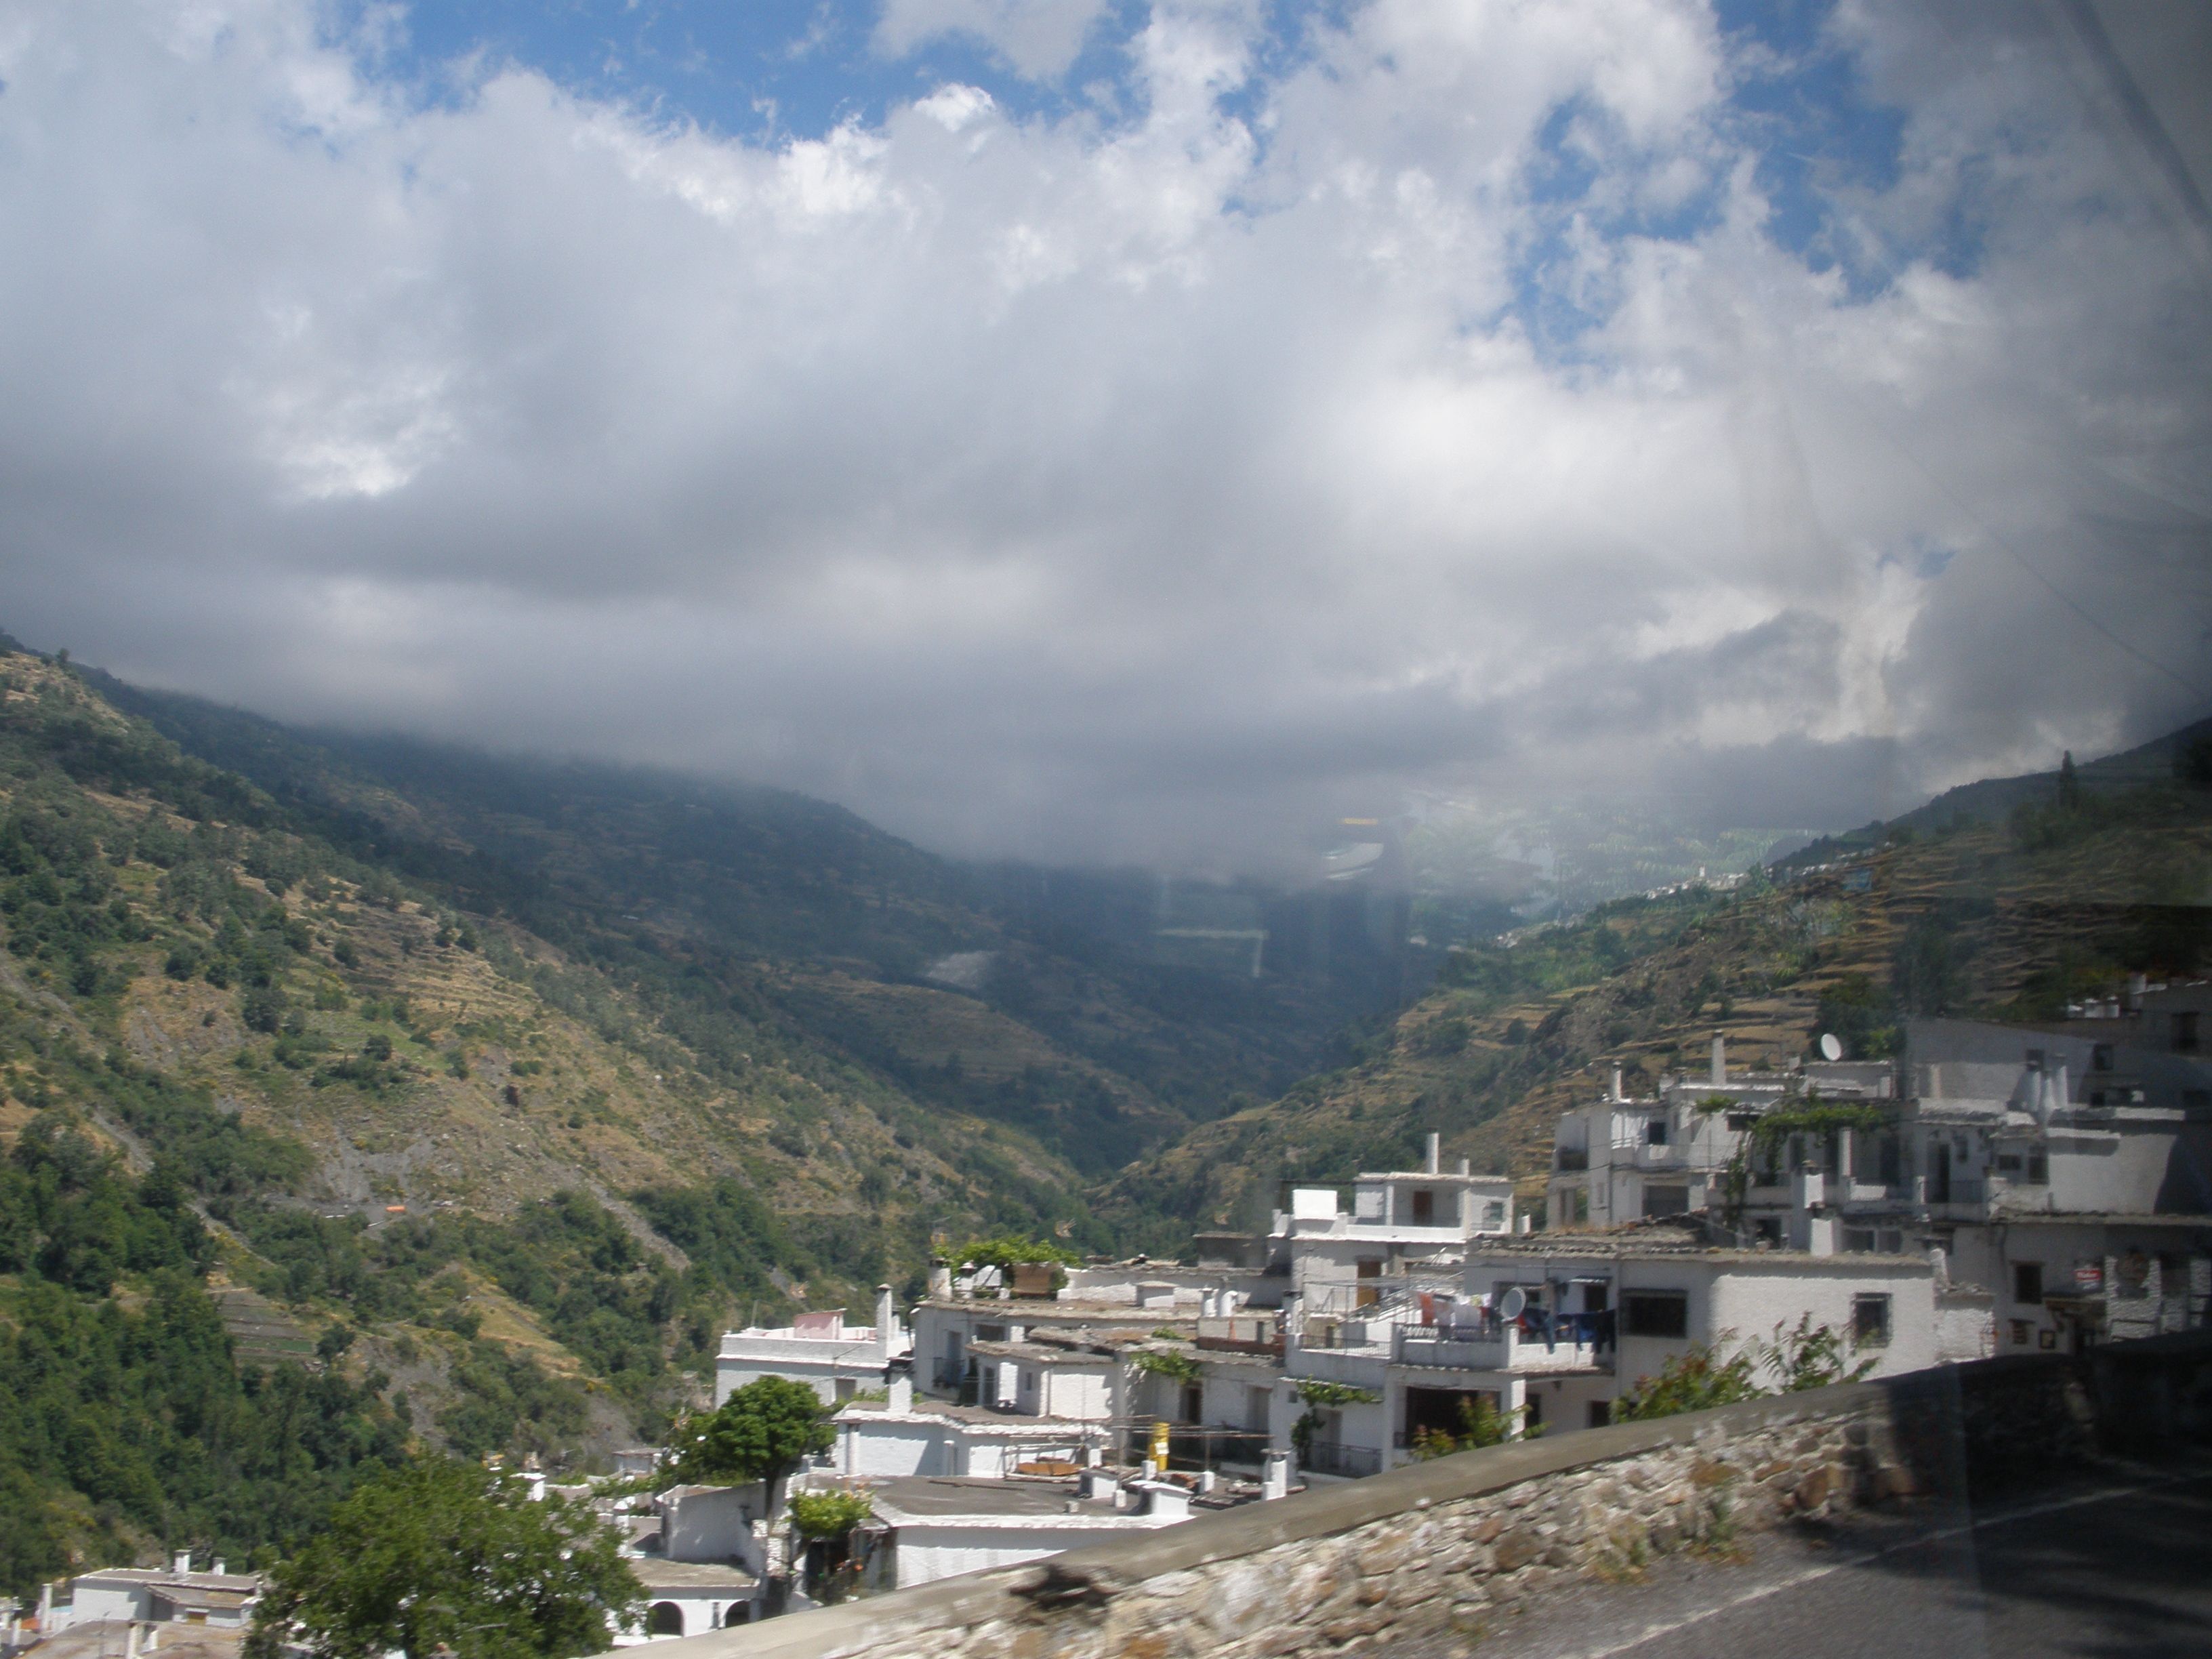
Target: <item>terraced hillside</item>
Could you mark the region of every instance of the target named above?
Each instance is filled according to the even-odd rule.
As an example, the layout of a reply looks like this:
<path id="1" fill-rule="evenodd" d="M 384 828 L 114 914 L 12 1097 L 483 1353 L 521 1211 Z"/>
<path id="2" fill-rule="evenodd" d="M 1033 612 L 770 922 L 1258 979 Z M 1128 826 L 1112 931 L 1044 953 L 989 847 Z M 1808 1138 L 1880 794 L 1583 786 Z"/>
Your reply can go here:
<path id="1" fill-rule="evenodd" d="M 1100 1210 L 1165 1249 L 1188 1227 L 1259 1224 L 1288 1180 L 1344 1180 L 1360 1168 L 1405 1166 L 1428 1131 L 1442 1131 L 1447 1154 L 1521 1177 L 1525 1202 L 1540 1198 L 1553 1125 L 1561 1110 L 1595 1097 L 1617 1063 L 1633 1082 L 1705 1062 L 1712 1034 L 1726 1036 L 1733 1064 L 1780 1066 L 1832 1030 L 1862 1055 L 1887 1052 L 1902 1013 L 1948 1012 L 2014 1019 L 2053 1016 L 2069 994 L 2109 986 L 2129 968 L 2179 973 L 2212 968 L 2212 779 L 2168 757 L 2165 777 L 2123 789 L 2063 791 L 2053 775 L 2032 795 L 2014 787 L 2010 815 L 1993 822 L 1960 813 L 1936 833 L 1901 827 L 1836 859 L 1725 895 L 1700 890 L 1602 905 L 1574 924 L 1455 955 L 1433 989 L 1376 1034 L 1357 1065 L 1307 1080 L 1274 1101 L 1201 1127 L 1118 1175 L 1101 1196 Z"/>

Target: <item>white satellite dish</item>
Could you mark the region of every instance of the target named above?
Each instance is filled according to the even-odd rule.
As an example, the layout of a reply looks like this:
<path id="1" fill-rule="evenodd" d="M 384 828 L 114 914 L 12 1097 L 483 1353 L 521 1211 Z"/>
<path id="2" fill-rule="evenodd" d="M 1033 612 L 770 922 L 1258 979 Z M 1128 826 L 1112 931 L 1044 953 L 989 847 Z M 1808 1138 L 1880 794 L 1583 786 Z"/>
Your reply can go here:
<path id="1" fill-rule="evenodd" d="M 1508 1289 L 1501 1299 L 1499 1309 L 1501 1317 L 1510 1320 L 1518 1318 L 1528 1306 L 1526 1292 L 1517 1285 Z"/>
<path id="2" fill-rule="evenodd" d="M 1832 1033 L 1825 1033 L 1820 1036 L 1819 1047 L 1824 1058 L 1831 1062 L 1841 1060 L 1843 1055 L 1843 1045 L 1839 1038 Z"/>

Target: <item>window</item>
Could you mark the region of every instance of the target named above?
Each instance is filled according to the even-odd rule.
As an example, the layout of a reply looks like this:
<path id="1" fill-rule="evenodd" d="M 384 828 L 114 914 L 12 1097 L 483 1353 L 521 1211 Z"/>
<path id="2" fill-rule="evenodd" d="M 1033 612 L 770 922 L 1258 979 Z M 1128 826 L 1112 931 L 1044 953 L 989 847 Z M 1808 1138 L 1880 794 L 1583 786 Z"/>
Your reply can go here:
<path id="1" fill-rule="evenodd" d="M 1875 1248 L 1875 1230 L 1847 1228 L 1843 1231 L 1843 1249 L 1847 1253 L 1871 1253 Z"/>
<path id="2" fill-rule="evenodd" d="M 1419 1226 L 1433 1225 L 1435 1219 L 1435 1194 L 1428 1189 L 1415 1189 L 1411 1195 L 1411 1212 L 1412 1224 Z"/>
<path id="3" fill-rule="evenodd" d="M 1863 1293 L 1854 1296 L 1852 1306 L 1852 1339 L 1855 1347 L 1871 1347 L 1886 1346 L 1889 1340 L 1891 1327 L 1891 1297 L 1887 1294 Z"/>
<path id="4" fill-rule="evenodd" d="M 1757 1124 L 1759 1114 L 1753 1111 L 1730 1111 L 1725 1116 L 1726 1127 L 1732 1132 L 1742 1133 L 1751 1131 Z"/>
<path id="5" fill-rule="evenodd" d="M 1654 1118 L 1646 1123 L 1646 1144 L 1654 1146 L 1663 1146 L 1668 1144 L 1668 1125 L 1664 1118 Z"/>
<path id="6" fill-rule="evenodd" d="M 1485 1212 L 1485 1224 L 1490 1225 L 1502 1225 L 1505 1218 L 1505 1204 L 1501 1200 L 1492 1200 L 1486 1205 Z M 1586 1212 L 1587 1194 L 1583 1189 L 1580 1194 Z"/>
<path id="7" fill-rule="evenodd" d="M 1687 1213 L 1690 1208 L 1689 1188 L 1683 1185 L 1661 1186 L 1646 1185 L 1643 1191 L 1643 1213 L 1647 1218 L 1677 1216 Z"/>
<path id="8" fill-rule="evenodd" d="M 2027 1185 L 2048 1185 L 2048 1153 L 2045 1148 L 2034 1148 L 2027 1152 L 2025 1163 L 2025 1181 Z"/>
<path id="9" fill-rule="evenodd" d="M 2013 1265 L 2013 1298 L 2016 1304 L 2023 1305 L 2040 1305 L 2043 1299 L 2043 1264 L 2033 1262 L 2017 1262 Z"/>
<path id="10" fill-rule="evenodd" d="M 1688 1333 L 1687 1294 L 1682 1291 L 1626 1291 L 1622 1297 L 1621 1327 L 1624 1335 L 1663 1339 L 1683 1339 Z"/>
<path id="11" fill-rule="evenodd" d="M 1196 1383 L 1187 1383 L 1182 1389 L 1180 1419 L 1187 1423 L 1196 1424 L 1203 1419 L 1203 1395 L 1202 1385 Z"/>
<path id="12" fill-rule="evenodd" d="M 1612 1401 L 1599 1400 L 1588 1402 L 1588 1427 L 1598 1428 L 1608 1425 L 1611 1420 Z"/>
<path id="13" fill-rule="evenodd" d="M 2030 1343 L 2030 1322 L 2025 1320 L 2015 1319 L 2010 1322 L 2011 1340 L 2014 1346 L 2025 1346 Z"/>

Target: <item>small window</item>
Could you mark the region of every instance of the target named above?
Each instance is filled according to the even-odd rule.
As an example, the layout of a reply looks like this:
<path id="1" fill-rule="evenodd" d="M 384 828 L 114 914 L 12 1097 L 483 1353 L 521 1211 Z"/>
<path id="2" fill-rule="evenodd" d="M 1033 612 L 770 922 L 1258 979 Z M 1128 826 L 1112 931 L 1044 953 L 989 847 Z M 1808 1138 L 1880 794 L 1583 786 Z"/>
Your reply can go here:
<path id="1" fill-rule="evenodd" d="M 2025 1182 L 2031 1185 L 2047 1185 L 2049 1178 L 2048 1170 L 2048 1154 L 2045 1149 L 2037 1148 L 2027 1152 L 2025 1163 Z"/>
<path id="2" fill-rule="evenodd" d="M 1844 1249 L 1846 1253 L 1871 1253 L 1875 1248 L 1875 1231 L 1871 1229 L 1847 1229 L 1843 1231 Z"/>
<path id="3" fill-rule="evenodd" d="M 1887 1346 L 1890 1339 L 1891 1323 L 1891 1297 L 1886 1294 L 1861 1294 L 1854 1296 L 1852 1308 L 1852 1339 L 1855 1347 L 1873 1347 Z"/>
<path id="4" fill-rule="evenodd" d="M 2113 1067 L 2113 1046 L 2106 1042 L 2093 1044 L 2091 1058 L 2091 1069 L 2097 1072 L 2111 1072 Z"/>
<path id="5" fill-rule="evenodd" d="M 1663 1339 L 1683 1339 L 1688 1334 L 1687 1297 L 1685 1291 L 1627 1291 L 1622 1296 L 1621 1328 L 1626 1335 Z"/>
<path id="6" fill-rule="evenodd" d="M 1588 1407 L 1588 1427 L 1601 1428 L 1610 1425 L 1613 1402 L 1604 1400 L 1589 1401 Z"/>
<path id="7" fill-rule="evenodd" d="M 1739 1133 L 1747 1132 L 1754 1128 L 1758 1121 L 1759 1114 L 1752 1111 L 1732 1111 L 1726 1114 L 1725 1121 L 1728 1130 Z"/>
<path id="8" fill-rule="evenodd" d="M 1411 1195 L 1411 1214 L 1412 1224 L 1424 1226 L 1434 1224 L 1435 1209 L 1435 1194 L 1430 1189 L 1415 1189 Z"/>
<path id="9" fill-rule="evenodd" d="M 1182 1390 L 1181 1418 L 1185 1423 L 1195 1424 L 1201 1421 L 1203 1414 L 1203 1399 L 1202 1386 L 1196 1383 L 1185 1384 Z"/>
<path id="10" fill-rule="evenodd" d="M 2033 1262 L 2017 1262 L 2013 1265 L 2013 1293 L 2014 1303 L 2023 1305 L 2040 1305 L 2043 1299 L 2043 1264 Z"/>
<path id="11" fill-rule="evenodd" d="M 2031 1328 L 2028 1321 L 2016 1319 L 2010 1322 L 2011 1340 L 2014 1346 L 2024 1346 L 2028 1345 L 2031 1340 Z"/>
<path id="12" fill-rule="evenodd" d="M 1663 1146 L 1668 1143 L 1668 1125 L 1664 1118 L 1654 1118 L 1646 1123 L 1646 1141 L 1649 1146 Z"/>

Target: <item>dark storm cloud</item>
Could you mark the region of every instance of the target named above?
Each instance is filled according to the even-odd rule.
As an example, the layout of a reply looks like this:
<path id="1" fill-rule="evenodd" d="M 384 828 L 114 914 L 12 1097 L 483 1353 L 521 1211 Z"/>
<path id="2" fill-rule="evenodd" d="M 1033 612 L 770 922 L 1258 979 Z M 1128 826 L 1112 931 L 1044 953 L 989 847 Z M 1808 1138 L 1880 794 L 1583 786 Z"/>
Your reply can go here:
<path id="1" fill-rule="evenodd" d="M 767 146 L 654 125 L 508 69 L 434 108 L 411 102 L 292 0 L 19 10 L 0 33 L 0 538 L 9 628 L 135 676 L 299 717 L 724 769 L 817 792 L 956 851 L 1255 864 L 1331 814 L 1388 808 L 1407 792 L 1644 791 L 1741 822 L 1855 822 L 1958 780 L 2132 739 L 2197 712 L 2208 691 L 2208 296 L 2203 263 L 2088 65 L 2046 15 L 1844 7 L 1819 50 L 1848 54 L 1897 122 L 1893 168 L 1836 167 L 1823 235 L 1795 252 L 1736 88 L 1790 66 L 1686 4 L 1505 7 L 1379 0 L 1274 82 L 1253 81 L 1257 8 L 1159 3 L 1127 46 L 1133 120 L 1012 121 L 978 88 L 945 86 L 871 127 Z M 1023 74 L 1054 75 L 1087 35 L 1029 3 L 902 0 L 878 34 L 890 52 L 950 27 L 982 37 Z M 2163 109 L 2188 46 L 2130 21 L 2107 42 Z M 2166 130 L 2173 157 L 2203 167 L 2202 121 Z"/>

